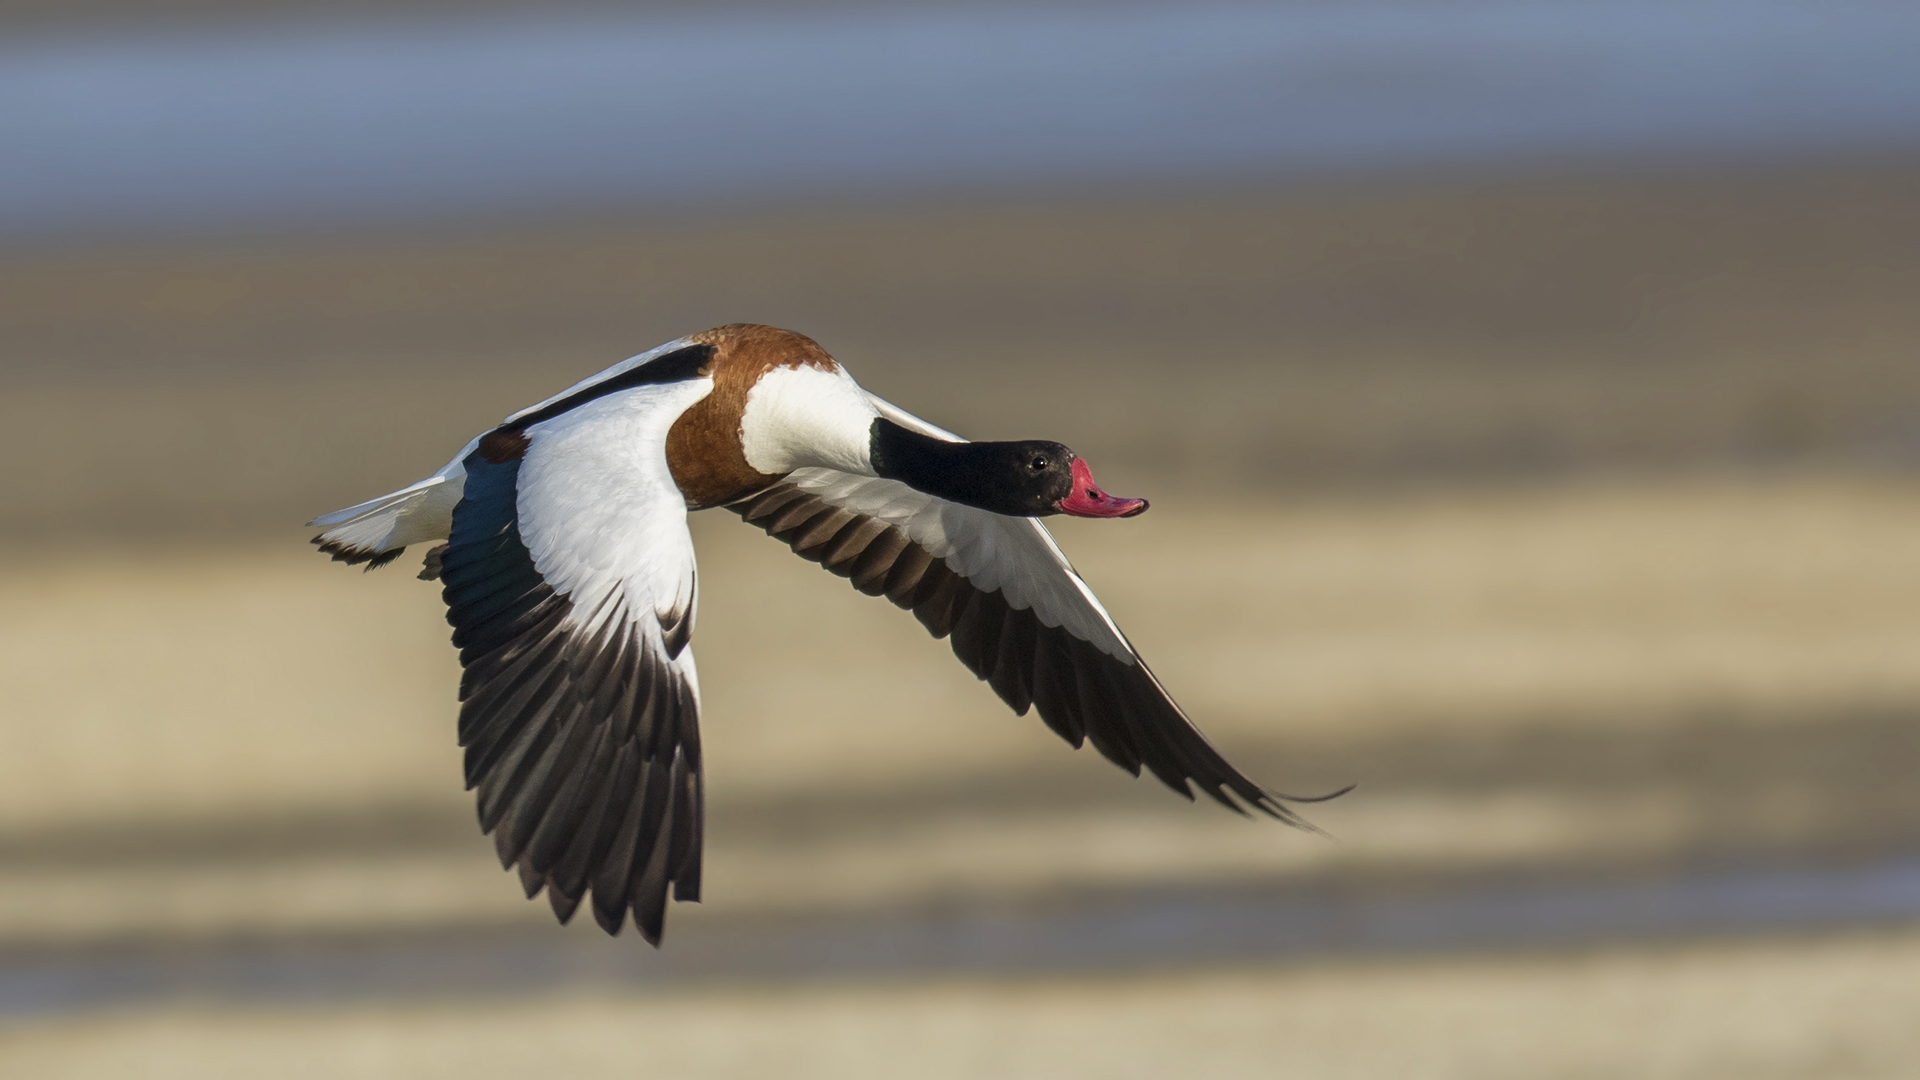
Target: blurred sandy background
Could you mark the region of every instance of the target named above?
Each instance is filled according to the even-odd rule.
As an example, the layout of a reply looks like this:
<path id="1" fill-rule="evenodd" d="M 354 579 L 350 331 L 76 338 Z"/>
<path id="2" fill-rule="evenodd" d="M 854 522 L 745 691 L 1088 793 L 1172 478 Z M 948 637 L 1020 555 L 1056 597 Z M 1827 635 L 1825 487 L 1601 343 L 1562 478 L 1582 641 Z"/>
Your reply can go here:
<path id="1" fill-rule="evenodd" d="M 1885 152 L 1609 168 L 1478 169 L 702 208 L 595 210 L 350 227 L 160 233 L 0 246 L 0 418 L 15 454 L 0 504 L 0 695 L 0 1072 L 20 1076 L 589 1075 L 735 1076 L 1900 1077 L 1920 1071 L 1920 903 L 1852 922 L 1820 915 L 1821 880 L 1920 856 L 1920 303 L 1920 165 Z M 847 975 L 492 978 L 457 991 L 245 995 L 192 977 L 64 1006 L 34 988 L 61 971 L 137 957 L 177 966 L 283 948 L 406 954 L 419 941 L 636 953 L 522 900 L 474 827 L 451 736 L 456 668 L 434 587 L 412 580 L 413 558 L 364 576 L 312 555 L 300 521 L 415 480 L 499 416 L 655 342 L 735 319 L 787 325 L 816 337 L 876 392 L 974 438 L 1057 437 L 1089 457 L 1112 488 L 1155 501 L 1140 521 L 1061 524 L 1060 540 L 1170 688 L 1236 762 L 1283 791 L 1359 790 L 1310 814 L 1332 841 L 1188 805 L 1011 715 L 917 627 L 719 513 L 696 516 L 710 791 L 708 902 L 671 911 L 666 945 L 811 923 L 1041 915 L 1165 892 L 1368 898 L 1682 882 L 1723 872 L 1796 874 L 1807 912 L 1644 940 L 1537 940 L 1526 950 L 1315 951 L 1000 974 L 935 969 Z M 16 32 L 126 25 L 117 7 L 16 4 L 4 13 Z M 259 18 L 258 6 L 196 4 L 195 20 Z"/>

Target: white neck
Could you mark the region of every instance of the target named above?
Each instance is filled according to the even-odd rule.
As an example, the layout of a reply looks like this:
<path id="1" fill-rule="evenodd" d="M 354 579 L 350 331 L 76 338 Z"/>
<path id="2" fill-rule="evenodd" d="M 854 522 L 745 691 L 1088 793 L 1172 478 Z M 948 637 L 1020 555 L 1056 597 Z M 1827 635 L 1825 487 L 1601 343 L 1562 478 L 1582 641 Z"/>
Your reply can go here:
<path id="1" fill-rule="evenodd" d="M 866 394 L 844 370 L 827 371 L 812 367 L 776 367 L 763 374 L 748 394 L 741 421 L 741 445 L 747 463 L 759 472 L 780 476 L 799 468 L 824 467 L 861 475 L 875 475 L 870 456 L 870 429 L 878 412 Z"/>

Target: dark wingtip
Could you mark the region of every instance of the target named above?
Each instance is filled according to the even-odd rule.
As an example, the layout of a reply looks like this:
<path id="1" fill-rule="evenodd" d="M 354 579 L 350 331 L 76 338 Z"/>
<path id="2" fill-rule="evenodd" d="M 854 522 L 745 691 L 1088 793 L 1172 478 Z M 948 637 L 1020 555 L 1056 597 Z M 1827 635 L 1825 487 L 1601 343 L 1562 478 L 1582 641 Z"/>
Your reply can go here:
<path id="1" fill-rule="evenodd" d="M 609 937 L 616 937 L 620 935 L 624 927 L 626 914 L 626 910 L 624 906 L 612 911 L 608 911 L 598 903 L 593 903 L 592 908 L 594 917 L 597 924 Z"/>
<path id="2" fill-rule="evenodd" d="M 547 888 L 547 894 L 550 906 L 560 925 L 568 925 L 579 907 L 581 900 L 579 895 L 569 896 L 559 890 L 549 881 Z"/>
<path id="3" fill-rule="evenodd" d="M 1311 797 L 1287 795 L 1278 795 L 1277 797 L 1287 801 L 1299 803 L 1320 803 L 1329 801 L 1349 793 L 1357 788 L 1357 783 L 1350 783 L 1344 787 L 1327 794 Z"/>
<path id="4" fill-rule="evenodd" d="M 349 546 L 336 541 L 330 541 L 322 534 L 311 539 L 310 543 L 319 547 L 321 552 L 330 555 L 333 561 L 354 565 L 366 564 L 364 569 L 368 571 L 387 565 L 399 557 L 405 551 L 404 547 L 381 551 Z"/>
<path id="5" fill-rule="evenodd" d="M 520 859 L 512 868 L 517 872 L 525 897 L 530 900 L 535 897 L 546 883 L 545 876 L 535 871 L 529 862 Z"/>
<path id="6" fill-rule="evenodd" d="M 1331 839 L 1332 835 L 1288 808 L 1285 803 L 1300 803 L 1309 804 L 1326 802 L 1344 795 L 1356 789 L 1358 784 L 1350 784 L 1332 792 L 1317 796 L 1308 797 L 1263 791 L 1261 798 L 1251 801 L 1254 807 L 1269 817 L 1298 829 Z"/>

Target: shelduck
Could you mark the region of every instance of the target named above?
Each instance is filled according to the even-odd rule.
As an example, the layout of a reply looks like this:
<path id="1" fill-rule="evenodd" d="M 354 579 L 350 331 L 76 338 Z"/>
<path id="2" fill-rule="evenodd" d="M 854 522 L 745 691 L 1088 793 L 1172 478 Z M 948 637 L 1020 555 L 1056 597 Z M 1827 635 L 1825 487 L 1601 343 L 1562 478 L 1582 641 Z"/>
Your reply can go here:
<path id="1" fill-rule="evenodd" d="M 641 936 L 658 946 L 668 900 L 698 900 L 704 835 L 698 684 L 691 647 L 698 589 L 687 511 L 723 506 L 866 593 L 909 610 L 1020 715 L 1031 709 L 1075 748 L 1086 742 L 1137 777 L 1142 767 L 1191 800 L 1195 788 L 1234 810 L 1252 809 L 1305 828 L 1280 795 L 1249 780 L 1215 750 L 1173 702 L 1037 518 L 1058 513 L 1095 518 L 1134 517 L 1148 504 L 1104 492 L 1083 459 L 1054 441 L 967 442 L 868 393 L 811 338 L 763 325 L 733 324 L 670 342 L 606 369 L 477 436 L 434 475 L 394 493 L 315 519 L 317 545 L 337 561 L 381 567 L 415 544 L 432 543 L 421 578 L 440 580 L 463 670 L 458 729 L 468 789 L 477 789 L 480 824 L 531 898 L 543 888 L 563 924 L 589 895 L 597 924 L 617 935 L 630 909 Z"/>

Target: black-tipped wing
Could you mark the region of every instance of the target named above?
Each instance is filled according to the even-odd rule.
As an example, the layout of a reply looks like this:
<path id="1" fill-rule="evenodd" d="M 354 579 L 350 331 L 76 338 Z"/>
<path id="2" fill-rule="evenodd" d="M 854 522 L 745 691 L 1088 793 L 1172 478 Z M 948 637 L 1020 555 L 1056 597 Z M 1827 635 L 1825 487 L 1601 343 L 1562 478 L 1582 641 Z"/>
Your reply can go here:
<path id="1" fill-rule="evenodd" d="M 730 509 L 869 595 L 882 596 L 913 613 L 936 638 L 949 637 L 955 655 L 1020 715 L 1035 708 L 1045 723 L 1076 748 L 1090 741 L 1105 757 L 1137 776 L 1143 767 L 1190 800 L 1195 787 L 1239 813 L 1249 806 L 1295 826 L 1308 827 L 1282 800 L 1232 767 L 1186 717 L 1128 643 L 1037 520 L 1002 516 L 940 500 L 894 481 L 805 468 L 759 494 L 733 503 Z"/>
<path id="2" fill-rule="evenodd" d="M 662 449 L 666 427 L 708 385 L 703 382 L 632 390 L 505 437 L 487 439 L 464 461 L 467 477 L 440 566 L 445 599 L 463 667 L 459 729 L 469 789 L 477 789 L 480 825 L 493 835 L 503 866 L 517 868 L 529 898 L 544 887 L 556 915 L 565 923 L 590 892 L 596 921 L 609 933 L 618 933 L 630 908 L 642 936 L 658 945 L 667 899 L 697 900 L 700 886 L 703 792 L 695 673 L 688 643 L 694 616 L 694 563 L 683 503 L 669 476 Z"/>

